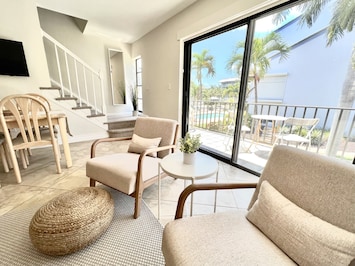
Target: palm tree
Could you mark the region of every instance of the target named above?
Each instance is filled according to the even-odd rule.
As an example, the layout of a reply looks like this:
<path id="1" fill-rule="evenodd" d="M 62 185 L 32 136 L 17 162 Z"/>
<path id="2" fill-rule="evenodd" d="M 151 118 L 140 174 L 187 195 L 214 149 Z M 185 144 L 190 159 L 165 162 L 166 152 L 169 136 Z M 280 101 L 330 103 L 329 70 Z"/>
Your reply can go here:
<path id="1" fill-rule="evenodd" d="M 197 98 L 199 89 L 197 84 L 195 82 L 191 81 L 190 84 L 190 96 L 192 100 L 196 100 Z"/>
<path id="2" fill-rule="evenodd" d="M 272 32 L 261 38 L 254 38 L 252 45 L 252 49 L 250 57 L 249 77 L 253 79 L 253 88 L 249 88 L 247 92 L 247 97 L 254 90 L 254 98 L 256 104 L 258 99 L 258 84 L 261 78 L 263 78 L 270 66 L 270 60 L 269 56 L 274 52 L 278 52 L 280 57 L 280 61 L 288 58 L 289 52 L 289 48 L 283 41 L 280 35 L 276 32 Z M 244 49 L 245 45 L 244 41 L 237 43 L 235 51 L 227 63 L 226 68 L 230 70 L 235 68 L 239 76 L 241 71 L 243 62 L 243 52 L 239 53 L 239 49 Z M 254 107 L 254 114 L 258 110 L 256 105 Z"/>
<path id="3" fill-rule="evenodd" d="M 222 97 L 228 97 L 229 99 L 229 101 L 233 102 L 238 100 L 239 89 L 240 87 L 240 82 L 238 81 L 235 83 L 227 86 L 223 91 Z"/>
<path id="4" fill-rule="evenodd" d="M 196 70 L 196 76 L 199 88 L 199 89 L 197 97 L 200 101 L 202 98 L 202 92 L 203 88 L 202 81 L 202 74 L 203 70 L 207 70 L 207 76 L 214 76 L 215 72 L 214 65 L 214 57 L 208 54 L 209 50 L 204 50 L 199 54 L 195 53 L 193 54 L 192 69 Z"/>
<path id="5" fill-rule="evenodd" d="M 334 41 L 338 40 L 343 37 L 345 31 L 351 32 L 355 24 L 355 0 L 337 0 L 335 4 L 332 17 L 327 31 L 327 45 L 331 45 Z M 330 2 L 333 0 L 313 0 L 301 5 L 302 13 L 301 20 L 300 24 L 307 24 L 310 28 L 318 17 L 321 12 L 326 6 Z"/>
<path id="6" fill-rule="evenodd" d="M 327 31 L 327 46 L 331 46 L 336 41 L 343 37 L 345 32 L 351 32 L 355 24 L 355 0 L 339 0 L 334 2 L 333 14 L 332 14 Z M 352 56 L 348 66 L 347 74 L 342 87 L 342 92 L 339 105 L 342 107 L 352 107 L 355 99 L 355 95 L 353 92 L 355 89 L 355 46 L 352 52 Z M 311 0 L 299 6 L 302 14 L 300 18 L 300 24 L 302 25 L 306 24 L 310 28 L 321 13 L 323 9 L 328 8 L 327 4 L 334 1 L 330 0 Z M 335 155 L 337 150 L 338 143 L 342 138 L 343 133 L 347 123 L 349 114 L 345 112 L 341 118 L 337 132 L 335 132 L 335 127 L 332 127 L 331 135 L 329 138 L 335 140 L 329 142 L 332 144 L 327 147 L 327 155 Z M 274 22 L 279 22 L 283 21 L 289 12 L 289 10 L 280 13 L 274 18 Z M 335 116 L 336 123 L 339 118 Z"/>

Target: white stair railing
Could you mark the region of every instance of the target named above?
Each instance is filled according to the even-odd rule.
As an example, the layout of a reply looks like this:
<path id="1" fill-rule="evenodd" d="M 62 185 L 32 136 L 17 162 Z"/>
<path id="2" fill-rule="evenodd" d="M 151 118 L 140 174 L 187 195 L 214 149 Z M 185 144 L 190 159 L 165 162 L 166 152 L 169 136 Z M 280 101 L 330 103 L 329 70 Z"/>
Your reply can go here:
<path id="1" fill-rule="evenodd" d="M 59 84 L 61 91 L 61 98 L 69 97 L 73 97 L 77 98 L 77 107 L 91 107 L 92 115 L 99 115 L 104 114 L 106 110 L 104 98 L 104 94 L 101 75 L 100 72 L 93 69 L 86 63 L 63 45 L 48 34 L 43 31 L 43 38 L 47 59 L 48 66 L 50 77 L 54 84 Z"/>

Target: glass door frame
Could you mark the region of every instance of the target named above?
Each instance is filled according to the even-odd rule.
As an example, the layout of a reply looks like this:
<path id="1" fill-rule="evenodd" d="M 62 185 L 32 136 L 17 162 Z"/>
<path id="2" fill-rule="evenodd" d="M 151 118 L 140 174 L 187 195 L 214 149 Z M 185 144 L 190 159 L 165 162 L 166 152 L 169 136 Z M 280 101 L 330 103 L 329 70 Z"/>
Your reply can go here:
<path id="1" fill-rule="evenodd" d="M 250 62 L 250 58 L 255 27 L 255 21 L 260 18 L 268 14 L 275 12 L 279 9 L 283 9 L 288 6 L 292 6 L 296 3 L 304 2 L 304 0 L 291 0 L 253 15 L 241 20 L 222 27 L 197 37 L 184 42 L 183 70 L 183 79 L 182 83 L 183 85 L 182 108 L 182 120 L 181 132 L 183 137 L 189 130 L 188 120 L 189 122 L 189 110 L 190 98 L 191 64 L 192 54 L 191 52 L 192 44 L 236 28 L 246 25 L 247 29 L 243 59 L 243 63 L 240 88 L 238 99 L 237 113 L 235 120 L 235 127 L 233 137 L 232 156 L 229 158 L 210 150 L 201 147 L 199 151 L 214 157 L 222 161 L 259 176 L 261 174 L 241 165 L 237 163 L 238 157 L 238 153 L 240 140 L 242 133 L 241 131 L 243 119 L 243 112 L 246 101 L 246 96 L 248 80 L 248 75 Z"/>

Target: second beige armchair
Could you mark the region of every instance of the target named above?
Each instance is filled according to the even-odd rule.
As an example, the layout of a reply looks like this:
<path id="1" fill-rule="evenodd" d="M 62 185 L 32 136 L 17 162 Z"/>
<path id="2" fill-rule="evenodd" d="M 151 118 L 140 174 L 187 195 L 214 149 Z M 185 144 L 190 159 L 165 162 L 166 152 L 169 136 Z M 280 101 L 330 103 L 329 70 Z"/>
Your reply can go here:
<path id="1" fill-rule="evenodd" d="M 141 202 L 143 190 L 154 183 L 158 180 L 158 170 L 159 160 L 174 150 L 176 144 L 178 128 L 178 123 L 174 120 L 151 117 L 138 117 L 136 121 L 132 138 L 107 138 L 98 140 L 93 143 L 91 149 L 91 159 L 88 160 L 86 166 L 86 174 L 90 179 L 90 186 L 95 186 L 96 181 L 120 191 L 131 196 L 135 197 L 134 218 L 138 218 L 140 214 Z M 105 142 L 110 142 L 114 145 L 126 140 L 131 140 L 129 147 L 127 152 L 119 153 L 96 157 L 96 151 L 98 144 Z"/>

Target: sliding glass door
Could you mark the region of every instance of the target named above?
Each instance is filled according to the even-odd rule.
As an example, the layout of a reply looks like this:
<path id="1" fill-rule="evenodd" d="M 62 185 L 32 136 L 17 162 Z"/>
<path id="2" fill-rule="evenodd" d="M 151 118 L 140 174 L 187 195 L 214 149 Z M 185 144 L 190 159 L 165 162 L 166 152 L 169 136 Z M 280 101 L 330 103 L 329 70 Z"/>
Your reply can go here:
<path id="1" fill-rule="evenodd" d="M 191 54 L 190 63 L 190 74 L 188 77 L 188 92 L 187 97 L 189 100 L 187 108 L 188 112 L 188 130 L 193 133 L 201 135 L 203 142 L 203 148 L 222 157 L 230 158 L 233 150 L 237 114 L 242 82 L 239 73 L 243 63 L 243 53 L 239 55 L 240 61 L 237 65 L 233 63 L 233 57 L 236 43 L 245 43 L 248 29 L 248 24 L 239 25 L 208 38 L 185 44 Z"/>
<path id="2" fill-rule="evenodd" d="M 261 172 L 274 145 L 285 144 L 278 141 L 280 134 L 290 133 L 305 137 L 310 137 L 310 143 L 297 144 L 297 148 L 306 149 L 316 153 L 339 157 L 351 163 L 354 157 L 355 135 L 355 58 L 354 54 L 355 34 L 348 32 L 347 22 L 351 24 L 355 15 L 342 9 L 341 1 L 330 1 L 323 6 L 314 6 L 315 0 L 304 2 L 299 1 L 289 5 L 284 5 L 235 23 L 189 41 L 185 43 L 184 80 L 184 101 L 183 134 L 187 131 L 201 135 L 203 151 L 256 173 Z M 319 121 L 312 130 L 312 136 L 306 136 L 306 127 L 283 127 L 287 118 L 315 118 Z M 343 24 L 338 23 L 340 16 Z M 286 143 L 295 147 L 295 143 Z"/>

